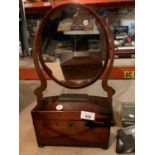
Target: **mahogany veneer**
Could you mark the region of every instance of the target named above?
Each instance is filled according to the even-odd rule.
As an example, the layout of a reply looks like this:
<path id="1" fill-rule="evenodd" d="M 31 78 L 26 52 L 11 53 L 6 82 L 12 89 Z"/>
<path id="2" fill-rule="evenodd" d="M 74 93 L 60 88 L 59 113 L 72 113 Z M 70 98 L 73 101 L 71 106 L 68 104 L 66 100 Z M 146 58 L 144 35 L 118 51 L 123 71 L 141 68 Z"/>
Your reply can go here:
<path id="1" fill-rule="evenodd" d="M 59 101 L 60 96 L 54 96 L 50 97 L 45 97 L 32 111 L 32 117 L 38 144 L 40 146 L 54 145 L 59 146 L 86 146 L 101 147 L 105 149 L 108 148 L 109 141 L 110 129 L 113 119 L 112 112 L 112 108 L 108 101 L 106 97 L 88 96 L 88 101 L 83 101 L 77 100 L 69 102 L 65 101 Z M 80 118 L 81 111 L 87 111 L 95 113 L 95 120 L 91 121 L 92 120 L 84 120 Z M 64 108 L 60 111 L 56 110 L 56 106 L 61 104 Z M 77 94 L 72 94 L 75 96 Z"/>

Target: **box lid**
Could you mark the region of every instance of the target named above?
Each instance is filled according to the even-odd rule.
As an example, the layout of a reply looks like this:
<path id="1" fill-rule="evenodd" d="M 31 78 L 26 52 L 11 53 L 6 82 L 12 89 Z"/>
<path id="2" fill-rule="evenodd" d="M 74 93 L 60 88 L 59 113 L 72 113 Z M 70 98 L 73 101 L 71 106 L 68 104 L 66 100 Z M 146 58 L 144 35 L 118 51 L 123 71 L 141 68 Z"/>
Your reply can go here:
<path id="1" fill-rule="evenodd" d="M 35 119 L 49 119 L 68 120 L 81 120 L 80 115 L 81 117 L 81 112 L 83 112 L 95 114 L 95 119 L 93 120 L 99 120 L 112 118 L 113 114 L 112 111 L 112 107 L 107 98 L 103 97 L 93 96 L 89 96 L 85 94 L 70 94 L 68 100 L 65 98 L 69 96 L 67 96 L 63 94 L 62 96 L 52 96 L 43 98 L 43 100 L 32 110 L 32 114 Z"/>

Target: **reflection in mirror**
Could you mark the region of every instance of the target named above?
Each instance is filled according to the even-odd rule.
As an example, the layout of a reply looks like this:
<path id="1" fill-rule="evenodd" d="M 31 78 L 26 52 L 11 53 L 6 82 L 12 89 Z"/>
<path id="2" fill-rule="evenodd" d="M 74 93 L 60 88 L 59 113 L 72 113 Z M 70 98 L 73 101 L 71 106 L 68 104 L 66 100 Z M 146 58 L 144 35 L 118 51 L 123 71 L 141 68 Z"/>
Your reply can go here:
<path id="1" fill-rule="evenodd" d="M 42 56 L 46 65 L 52 72 L 54 77 L 63 83 L 67 83 L 70 85 L 75 84 L 73 83 L 80 84 L 85 82 L 89 82 L 95 78 L 100 72 L 102 68 L 105 61 L 106 51 L 104 36 L 101 40 L 100 31 L 100 25 L 96 21 L 95 17 L 94 17 L 88 12 L 80 8 L 74 6 L 69 8 L 67 7 L 63 7 L 55 12 L 55 13 L 51 15 L 46 25 L 42 34 Z"/>

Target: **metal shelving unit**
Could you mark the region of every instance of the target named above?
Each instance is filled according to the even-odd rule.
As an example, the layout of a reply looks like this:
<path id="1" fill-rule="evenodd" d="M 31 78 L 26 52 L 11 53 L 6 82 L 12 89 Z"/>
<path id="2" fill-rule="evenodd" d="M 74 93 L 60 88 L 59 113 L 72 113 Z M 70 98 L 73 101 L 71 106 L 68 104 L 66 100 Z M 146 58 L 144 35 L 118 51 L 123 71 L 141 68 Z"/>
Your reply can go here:
<path id="1" fill-rule="evenodd" d="M 25 9 L 24 9 L 22 0 L 19 0 L 19 30 L 20 34 L 19 32 L 20 37 L 19 35 L 20 38 L 22 50 L 22 57 L 25 57 L 30 55 L 29 49 L 28 38 L 28 33 L 26 23 L 25 13 Z"/>

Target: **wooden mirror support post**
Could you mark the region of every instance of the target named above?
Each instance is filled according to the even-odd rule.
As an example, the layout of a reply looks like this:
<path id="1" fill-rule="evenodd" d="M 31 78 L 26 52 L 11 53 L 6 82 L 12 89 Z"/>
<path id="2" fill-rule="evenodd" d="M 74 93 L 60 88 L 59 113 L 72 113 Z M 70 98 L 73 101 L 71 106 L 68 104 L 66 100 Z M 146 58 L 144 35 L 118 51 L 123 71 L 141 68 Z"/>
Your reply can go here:
<path id="1" fill-rule="evenodd" d="M 110 129 L 113 123 L 112 97 L 115 92 L 113 88 L 108 85 L 108 81 L 109 75 L 111 71 L 113 63 L 113 41 L 111 33 L 109 28 L 105 21 L 98 16 L 92 9 L 84 5 L 71 3 L 62 5 L 50 10 L 45 16 L 40 24 L 36 34 L 34 46 L 34 54 L 33 52 L 35 66 L 40 80 L 41 84 L 35 91 L 37 98 L 37 104 L 32 111 L 32 116 L 37 142 L 39 147 L 51 145 L 52 146 L 80 146 L 101 147 L 107 150 L 109 143 Z M 89 12 L 96 20 L 101 27 L 100 34 L 101 40 L 104 35 L 105 41 L 102 43 L 105 45 L 106 53 L 106 57 L 105 62 L 99 74 L 95 76 L 92 80 L 78 84 L 70 83 L 66 82 L 62 82 L 55 77 L 50 69 L 46 65 L 43 60 L 41 53 L 41 35 L 49 18 L 53 13 L 62 7 L 74 7 L 81 8 Z M 97 96 L 93 96 L 86 94 L 62 94 L 59 96 L 53 96 L 43 97 L 43 92 L 47 86 L 47 81 L 43 73 L 43 69 L 49 77 L 57 83 L 67 88 L 74 89 L 78 89 L 86 87 L 98 80 L 101 75 L 103 76 L 102 83 L 102 87 L 107 93 L 106 97 Z"/>

